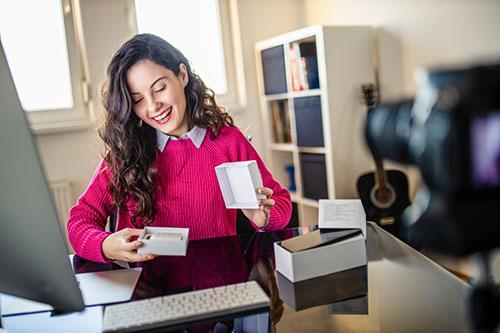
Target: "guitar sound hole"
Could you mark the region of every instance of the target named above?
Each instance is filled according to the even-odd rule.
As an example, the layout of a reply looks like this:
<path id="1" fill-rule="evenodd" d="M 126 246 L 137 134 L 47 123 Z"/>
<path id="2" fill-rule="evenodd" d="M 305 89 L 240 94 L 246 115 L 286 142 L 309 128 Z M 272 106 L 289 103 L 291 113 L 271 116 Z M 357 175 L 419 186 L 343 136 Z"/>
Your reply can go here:
<path id="1" fill-rule="evenodd" d="M 380 209 L 384 209 L 388 208 L 395 202 L 396 198 L 395 191 L 393 187 L 389 184 L 387 184 L 386 187 L 377 189 L 376 187 L 373 187 L 370 193 L 370 198 L 372 202 L 376 207 Z"/>

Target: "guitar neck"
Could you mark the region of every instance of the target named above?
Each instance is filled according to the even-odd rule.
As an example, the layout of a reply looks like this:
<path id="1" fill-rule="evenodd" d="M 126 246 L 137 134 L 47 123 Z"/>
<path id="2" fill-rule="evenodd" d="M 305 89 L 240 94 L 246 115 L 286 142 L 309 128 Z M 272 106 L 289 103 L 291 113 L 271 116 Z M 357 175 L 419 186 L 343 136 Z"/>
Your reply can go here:
<path id="1" fill-rule="evenodd" d="M 372 151 L 372 155 L 375 165 L 375 184 L 377 189 L 383 188 L 387 188 L 387 178 L 386 173 L 383 166 L 382 160 L 376 157 Z M 370 83 L 366 83 L 361 86 L 362 92 L 364 97 L 365 103 L 368 109 L 367 111 L 370 113 L 377 104 L 377 95 L 375 91 L 376 90 L 374 85 Z"/>
<path id="2" fill-rule="evenodd" d="M 382 188 L 387 188 L 387 176 L 385 171 L 384 168 L 382 160 L 377 158 L 373 157 L 375 165 L 375 171 L 374 175 L 375 179 L 375 185 L 377 189 Z"/>

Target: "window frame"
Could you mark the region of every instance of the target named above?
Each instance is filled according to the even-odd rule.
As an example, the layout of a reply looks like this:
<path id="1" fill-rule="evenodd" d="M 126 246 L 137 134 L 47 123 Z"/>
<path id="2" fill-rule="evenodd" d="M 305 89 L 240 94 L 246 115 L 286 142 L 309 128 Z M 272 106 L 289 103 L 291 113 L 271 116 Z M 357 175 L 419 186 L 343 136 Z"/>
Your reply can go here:
<path id="1" fill-rule="evenodd" d="M 91 96 L 90 89 L 91 85 L 81 20 L 80 4 L 80 0 L 61 0 L 62 5 L 65 34 L 73 98 L 73 107 L 67 109 L 47 110 L 25 111 L 32 131 L 36 134 L 50 134 L 66 132 L 76 130 L 84 130 L 92 128 L 95 122 L 95 115 L 94 106 Z"/>
<path id="2" fill-rule="evenodd" d="M 223 51 L 225 59 L 227 85 L 228 87 L 228 93 L 218 97 L 217 102 L 234 112 L 240 111 L 245 108 L 247 103 L 245 77 L 243 59 L 237 0 L 218 0 L 219 4 L 219 16 L 222 33 L 223 45 Z"/>

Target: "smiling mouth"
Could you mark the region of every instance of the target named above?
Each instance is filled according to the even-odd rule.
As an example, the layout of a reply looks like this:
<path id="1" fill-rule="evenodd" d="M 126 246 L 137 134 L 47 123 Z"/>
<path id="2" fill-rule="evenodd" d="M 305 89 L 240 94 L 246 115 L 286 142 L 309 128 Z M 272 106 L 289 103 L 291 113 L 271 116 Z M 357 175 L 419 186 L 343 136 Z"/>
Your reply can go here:
<path id="1" fill-rule="evenodd" d="M 169 108 L 169 109 L 158 116 L 154 117 L 152 117 L 155 121 L 160 122 L 161 122 L 167 118 L 171 113 L 172 111 L 172 107 Z"/>

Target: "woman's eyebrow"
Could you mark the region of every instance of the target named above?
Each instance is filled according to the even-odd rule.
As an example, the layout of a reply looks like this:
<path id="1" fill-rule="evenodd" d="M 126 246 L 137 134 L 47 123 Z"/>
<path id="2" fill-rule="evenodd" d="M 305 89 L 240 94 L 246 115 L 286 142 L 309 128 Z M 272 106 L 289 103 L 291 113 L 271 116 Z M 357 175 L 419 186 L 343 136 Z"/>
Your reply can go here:
<path id="1" fill-rule="evenodd" d="M 150 87 L 151 88 L 159 81 L 162 79 L 166 78 L 166 76 L 163 76 L 159 78 L 152 83 Z"/>
<path id="2" fill-rule="evenodd" d="M 160 77 L 153 82 L 150 87 L 151 88 L 159 81 L 168 77 L 164 76 L 161 76 L 163 77 Z M 130 95 L 135 95 L 140 93 L 135 92 L 131 92 Z"/>

